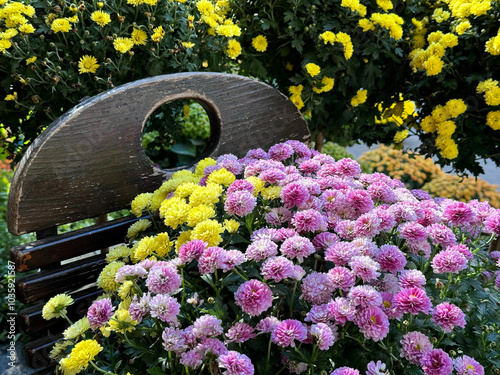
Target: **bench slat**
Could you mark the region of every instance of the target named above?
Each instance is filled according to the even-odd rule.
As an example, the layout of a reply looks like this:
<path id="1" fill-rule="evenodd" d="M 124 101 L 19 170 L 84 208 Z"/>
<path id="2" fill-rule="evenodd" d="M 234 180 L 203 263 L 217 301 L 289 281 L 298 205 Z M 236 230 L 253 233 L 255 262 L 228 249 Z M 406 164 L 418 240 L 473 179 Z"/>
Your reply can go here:
<path id="1" fill-rule="evenodd" d="M 42 311 L 44 303 L 35 305 L 22 310 L 18 313 L 19 321 L 19 325 L 22 331 L 29 335 L 33 335 L 48 330 L 52 332 L 61 332 L 69 324 L 63 319 L 57 319 L 45 320 L 42 316 Z M 74 322 L 85 316 L 90 305 L 95 299 L 103 293 L 103 290 L 96 287 L 92 287 L 71 295 L 74 300 L 74 303 L 67 307 L 67 317 Z"/>
<path id="2" fill-rule="evenodd" d="M 11 249 L 11 260 L 15 263 L 16 271 L 23 272 L 43 267 L 85 254 L 118 244 L 123 243 L 129 226 L 138 220 L 135 216 L 127 216 L 129 217 L 117 219 L 103 224 L 95 225 L 52 237 L 50 237 L 15 247 Z"/>
<path id="3" fill-rule="evenodd" d="M 30 303 L 45 299 L 60 293 L 76 290 L 87 285 L 94 283 L 97 279 L 101 270 L 106 264 L 105 255 L 97 255 L 92 257 L 86 258 L 60 267 L 56 269 L 45 270 L 25 277 L 16 282 L 16 295 L 19 301 L 23 303 Z"/>
<path id="4" fill-rule="evenodd" d="M 38 339 L 27 344 L 23 349 L 25 359 L 28 366 L 34 369 L 45 368 L 41 371 L 36 374 L 46 374 L 53 373 L 55 364 L 51 362 L 49 355 L 51 350 L 53 346 L 62 335 L 60 334 L 58 335 L 53 335 Z M 53 368 L 49 370 L 50 366 Z"/>

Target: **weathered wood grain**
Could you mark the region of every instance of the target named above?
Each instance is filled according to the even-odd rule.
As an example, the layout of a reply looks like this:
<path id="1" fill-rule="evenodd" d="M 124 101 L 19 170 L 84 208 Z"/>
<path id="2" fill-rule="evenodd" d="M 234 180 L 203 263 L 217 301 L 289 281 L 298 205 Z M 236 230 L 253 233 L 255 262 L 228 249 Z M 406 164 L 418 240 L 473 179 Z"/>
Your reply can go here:
<path id="1" fill-rule="evenodd" d="M 84 101 L 57 120 L 35 140 L 18 166 L 10 192 L 8 208 L 8 228 L 11 233 L 18 234 L 35 231 L 86 218 L 93 217 L 127 207 L 137 194 L 154 190 L 175 171 L 155 168 L 144 153 L 141 142 L 143 126 L 150 114 L 163 103 L 179 99 L 194 99 L 200 102 L 207 112 L 211 123 L 211 139 L 203 157 L 231 153 L 241 157 L 250 149 L 260 147 L 265 149 L 278 142 L 290 139 L 307 140 L 309 135 L 304 119 L 290 100 L 273 88 L 260 82 L 239 76 L 215 73 L 181 73 L 145 79 L 121 86 Z"/>

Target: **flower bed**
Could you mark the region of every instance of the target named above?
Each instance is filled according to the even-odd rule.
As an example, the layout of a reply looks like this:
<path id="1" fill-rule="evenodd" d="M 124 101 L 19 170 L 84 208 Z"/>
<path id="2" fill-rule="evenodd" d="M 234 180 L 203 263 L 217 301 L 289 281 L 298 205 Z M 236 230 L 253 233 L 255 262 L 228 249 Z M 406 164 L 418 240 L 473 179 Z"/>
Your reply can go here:
<path id="1" fill-rule="evenodd" d="M 289 373 L 350 375 L 361 374 L 493 374 L 500 367 L 498 341 L 500 318 L 498 310 L 500 284 L 498 252 L 488 253 L 488 244 L 500 234 L 500 211 L 483 202 L 462 203 L 447 199 L 433 199 L 421 190 L 407 190 L 401 182 L 379 173 L 363 174 L 358 163 L 350 159 L 335 160 L 293 140 L 273 146 L 268 152 L 252 149 L 242 160 L 230 155 L 201 160 L 194 171 L 179 171 L 156 192 L 140 194 L 132 203 L 132 212 L 139 217 L 148 212 L 152 217 L 139 220 L 128 231 L 129 244 L 112 249 L 97 283 L 107 292 L 89 308 L 87 316 L 70 326 L 52 352 L 64 374 L 75 374 L 85 370 L 122 374 L 167 374 L 266 374 Z M 57 295 L 44 306 L 44 318 L 65 317 L 65 307 L 73 302 L 67 295 Z"/>

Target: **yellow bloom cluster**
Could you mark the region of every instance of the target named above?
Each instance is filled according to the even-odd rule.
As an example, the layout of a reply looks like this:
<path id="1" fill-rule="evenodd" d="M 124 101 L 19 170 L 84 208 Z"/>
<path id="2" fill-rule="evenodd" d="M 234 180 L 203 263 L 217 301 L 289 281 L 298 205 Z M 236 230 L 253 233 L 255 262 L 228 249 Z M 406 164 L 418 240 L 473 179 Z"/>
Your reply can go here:
<path id="1" fill-rule="evenodd" d="M 449 19 L 450 15 L 451 15 L 449 11 L 446 11 L 442 8 L 439 7 L 435 9 L 431 17 L 432 17 L 432 19 L 438 23 L 444 22 L 445 21 Z"/>
<path id="2" fill-rule="evenodd" d="M 106 255 L 106 260 L 109 264 L 110 263 L 114 261 L 120 261 L 127 262 L 132 253 L 132 249 L 128 248 L 127 246 L 121 245 L 122 246 L 117 246 L 109 250 L 109 251 Z M 130 226 L 133 227 L 134 225 Z M 130 232 L 130 227 L 129 230 Z"/>
<path id="3" fill-rule="evenodd" d="M 367 90 L 365 89 L 359 89 L 356 94 L 351 100 L 351 105 L 354 107 L 356 107 L 366 102 L 367 98 Z"/>
<path id="4" fill-rule="evenodd" d="M 486 0 L 443 0 L 444 3 L 447 4 L 453 18 L 458 19 L 465 19 L 471 16 L 478 16 L 485 15 L 491 8 L 492 1 Z"/>
<path id="5" fill-rule="evenodd" d="M 376 117 L 375 119 L 375 123 L 385 124 L 391 122 L 396 124 L 399 126 L 403 125 L 409 117 L 417 117 L 415 110 L 415 105 L 413 101 L 405 100 L 401 93 L 399 96 L 399 100 L 392 103 L 389 107 L 385 107 L 383 102 L 377 105 L 378 112 L 382 114 L 380 118 Z"/>
<path id="6" fill-rule="evenodd" d="M 403 142 L 409 135 L 409 133 L 408 129 L 404 129 L 404 130 L 399 131 L 395 134 L 394 138 L 394 142 L 398 144 Z"/>
<path id="7" fill-rule="evenodd" d="M 328 44 L 328 43 L 332 45 L 336 42 L 341 43 L 343 47 L 344 56 L 346 60 L 350 59 L 352 57 L 354 50 L 351 38 L 347 33 L 341 32 L 336 34 L 330 31 L 324 31 L 319 37 L 323 40 L 324 44 Z"/>
<path id="8" fill-rule="evenodd" d="M 370 18 L 370 21 L 375 25 L 377 25 L 388 30 L 391 37 L 397 40 L 401 39 L 403 35 L 403 31 L 402 26 L 404 22 L 401 17 L 394 13 L 390 13 L 386 14 L 382 13 L 373 13 Z"/>
<path id="9" fill-rule="evenodd" d="M 322 86 L 320 87 L 313 87 L 313 91 L 316 93 L 320 93 L 327 92 L 332 90 L 334 85 L 334 79 L 326 76 L 324 76 L 320 82 Z"/>
<path id="10" fill-rule="evenodd" d="M 309 63 L 305 65 L 305 68 L 308 74 L 312 77 L 314 77 L 321 73 L 321 68 L 316 64 L 312 63 Z"/>
<path id="11" fill-rule="evenodd" d="M 366 15 L 367 9 L 365 5 L 360 4 L 359 0 L 342 0 L 341 5 L 341 6 L 349 9 L 353 11 L 354 12 L 358 12 L 361 17 L 363 17 Z M 390 3 L 390 0 L 381 0 L 384 1 L 389 1 Z"/>
<path id="12" fill-rule="evenodd" d="M 33 17 L 35 13 L 35 9 L 30 5 L 26 5 L 20 2 L 10 2 L 5 4 L 0 3 L 0 5 L 6 5 L 2 8 L 0 8 L 0 23 L 4 22 L 7 29 L 4 30 L 0 29 L 0 54 L 12 47 L 12 38 L 13 38 L 20 33 L 23 35 L 35 33 L 35 28 L 29 23 L 27 17 Z"/>
<path id="13" fill-rule="evenodd" d="M 437 136 L 435 140 L 435 145 L 440 151 L 441 156 L 447 159 L 455 159 L 458 155 L 458 149 L 456 144 L 452 137 L 456 129 L 456 125 L 454 121 L 450 120 L 459 116 L 467 110 L 467 106 L 462 99 L 451 99 L 444 106 L 439 105 L 434 108 L 431 114 L 422 119 L 420 126 L 423 131 L 427 133 L 437 132 Z"/>
<path id="14" fill-rule="evenodd" d="M 500 27 L 497 33 L 497 35 L 489 39 L 486 43 L 485 48 L 486 52 L 490 53 L 492 55 L 499 55 L 500 53 Z"/>
<path id="15" fill-rule="evenodd" d="M 303 85 L 299 85 L 295 86 L 290 86 L 289 89 L 290 94 L 291 92 L 291 96 L 290 98 L 297 108 L 299 109 L 303 108 L 304 104 L 301 95 L 304 88 Z"/>
<path id="16" fill-rule="evenodd" d="M 487 114 L 486 119 L 486 124 L 492 128 L 494 130 L 500 130 L 500 111 L 491 111 Z"/>
<path id="17" fill-rule="evenodd" d="M 484 93 L 485 100 L 487 105 L 491 106 L 495 106 L 500 105 L 500 88 L 497 80 L 489 79 L 481 82 L 477 85 L 476 90 L 479 93 Z"/>
<path id="18" fill-rule="evenodd" d="M 111 18 L 109 14 L 101 10 L 96 10 L 98 11 L 94 11 L 91 15 L 91 19 L 95 22 L 100 26 L 102 27 L 110 23 L 111 22 Z"/>
<path id="19" fill-rule="evenodd" d="M 63 333 L 64 339 L 67 340 L 75 339 L 83 335 L 86 331 L 90 329 L 90 327 L 89 322 L 87 317 L 85 317 L 77 321 L 67 328 Z"/>
<path id="20" fill-rule="evenodd" d="M 444 34 L 439 30 L 428 35 L 427 40 L 430 43 L 426 49 L 420 48 L 414 49 L 409 56 L 411 60 L 410 65 L 415 73 L 419 70 L 425 70 L 428 76 L 433 76 L 439 74 L 442 70 L 444 66 L 444 62 L 440 59 L 444 56 L 447 48 L 452 48 L 458 45 L 458 37 L 452 33 L 448 33 Z"/>
<path id="21" fill-rule="evenodd" d="M 252 39 L 252 46 L 259 52 L 265 52 L 268 46 L 267 38 L 266 37 L 262 35 L 259 35 Z"/>
<path id="22" fill-rule="evenodd" d="M 236 40 L 234 39 L 230 39 L 228 42 L 228 47 L 227 45 L 226 51 L 227 55 L 232 59 L 236 59 L 241 53 L 241 47 L 240 43 Z"/>
<path id="23" fill-rule="evenodd" d="M 62 370 L 64 374 L 76 374 L 88 367 L 90 361 L 94 360 L 94 359 L 103 349 L 97 341 L 90 339 L 88 340 L 84 340 L 76 344 L 69 355 L 61 360 L 59 363 Z"/>
<path id="24" fill-rule="evenodd" d="M 388 11 L 392 9 L 393 9 L 393 5 L 391 1 L 389 0 L 376 0 L 377 5 L 382 9 L 387 12 Z"/>
<path id="25" fill-rule="evenodd" d="M 113 261 L 105 266 L 101 272 L 97 280 L 97 285 L 105 291 L 110 292 L 116 291 L 120 285 L 115 281 L 115 275 L 119 268 L 126 264 L 120 261 Z"/>

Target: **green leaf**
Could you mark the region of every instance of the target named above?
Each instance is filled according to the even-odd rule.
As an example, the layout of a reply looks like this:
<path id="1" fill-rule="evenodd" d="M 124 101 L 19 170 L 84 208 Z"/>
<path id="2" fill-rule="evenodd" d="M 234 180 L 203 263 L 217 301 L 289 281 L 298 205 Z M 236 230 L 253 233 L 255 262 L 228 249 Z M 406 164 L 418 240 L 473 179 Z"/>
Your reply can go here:
<path id="1" fill-rule="evenodd" d="M 156 366 L 152 368 L 147 370 L 147 373 L 151 375 L 165 375 L 165 373 L 160 367 Z"/>
<path id="2" fill-rule="evenodd" d="M 196 156 L 196 146 L 192 144 L 186 143 L 182 143 L 178 142 L 171 146 L 170 150 L 175 153 L 178 154 L 182 155 L 186 155 L 194 157 Z"/>

